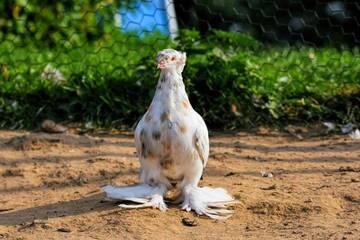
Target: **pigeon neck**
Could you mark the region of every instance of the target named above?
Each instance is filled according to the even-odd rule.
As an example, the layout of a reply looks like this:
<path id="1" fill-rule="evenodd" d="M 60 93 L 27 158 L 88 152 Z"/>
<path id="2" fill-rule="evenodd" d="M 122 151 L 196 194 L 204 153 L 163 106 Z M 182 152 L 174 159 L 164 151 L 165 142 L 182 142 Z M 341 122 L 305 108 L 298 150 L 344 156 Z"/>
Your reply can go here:
<path id="1" fill-rule="evenodd" d="M 174 69 L 166 69 L 162 71 L 161 72 L 160 77 L 157 86 L 158 89 L 169 89 L 173 88 L 177 86 L 182 86 L 183 84 L 181 73 L 178 72 Z"/>
<path id="2" fill-rule="evenodd" d="M 154 98 L 155 102 L 159 101 L 165 109 L 172 109 L 177 103 L 188 99 L 185 89 L 184 82 L 183 84 L 181 73 L 174 70 L 163 70 L 160 75 L 160 76 Z"/>

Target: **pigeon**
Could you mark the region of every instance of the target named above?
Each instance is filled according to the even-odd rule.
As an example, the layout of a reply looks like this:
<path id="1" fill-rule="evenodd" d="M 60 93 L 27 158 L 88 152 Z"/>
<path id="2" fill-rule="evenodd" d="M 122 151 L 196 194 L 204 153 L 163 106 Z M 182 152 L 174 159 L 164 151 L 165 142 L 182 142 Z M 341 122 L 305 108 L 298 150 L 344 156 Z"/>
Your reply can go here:
<path id="1" fill-rule="evenodd" d="M 123 208 L 137 208 L 152 207 L 164 211 L 168 210 L 164 198 L 165 194 L 171 189 L 176 188 L 180 193 L 176 200 L 183 210 L 189 211 L 193 210 L 199 215 L 205 215 L 214 219 L 226 219 L 234 212 L 225 208 L 230 204 L 236 203 L 233 197 L 223 188 L 198 187 L 198 185 L 209 157 L 209 140 L 207 127 L 203 119 L 193 108 L 189 101 L 183 81 L 182 74 L 186 61 L 186 53 L 180 52 L 173 49 L 164 49 L 157 54 L 157 68 L 161 70 L 154 97 L 147 111 L 139 122 L 135 130 L 135 144 L 141 166 L 140 171 L 140 183 L 136 185 L 119 187 L 107 186 L 103 188 L 108 198 L 131 201 L 138 204 L 119 204 Z"/>

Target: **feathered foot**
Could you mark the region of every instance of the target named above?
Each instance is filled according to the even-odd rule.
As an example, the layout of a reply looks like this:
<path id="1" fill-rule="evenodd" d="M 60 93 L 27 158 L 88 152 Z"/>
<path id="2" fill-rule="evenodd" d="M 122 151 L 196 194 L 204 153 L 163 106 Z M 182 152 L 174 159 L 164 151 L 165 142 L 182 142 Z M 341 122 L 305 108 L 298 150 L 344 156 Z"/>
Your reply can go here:
<path id="1" fill-rule="evenodd" d="M 234 211 L 226 209 L 226 205 L 238 203 L 226 190 L 221 188 L 217 188 L 203 187 L 204 188 L 196 187 L 184 187 L 184 200 L 181 206 L 183 210 L 189 211 L 194 210 L 197 214 L 201 215 L 205 215 L 213 219 L 222 220 L 229 218 Z"/>
<path id="2" fill-rule="evenodd" d="M 108 198 L 112 199 L 116 199 L 129 201 L 134 202 L 140 204 L 120 204 L 119 207 L 124 208 L 130 209 L 139 208 L 145 208 L 150 207 L 157 208 L 162 211 L 166 211 L 167 207 L 164 201 L 163 197 L 164 193 L 164 189 L 159 186 L 151 186 L 147 184 L 138 184 L 138 185 L 122 187 L 105 186 L 103 188 Z"/>

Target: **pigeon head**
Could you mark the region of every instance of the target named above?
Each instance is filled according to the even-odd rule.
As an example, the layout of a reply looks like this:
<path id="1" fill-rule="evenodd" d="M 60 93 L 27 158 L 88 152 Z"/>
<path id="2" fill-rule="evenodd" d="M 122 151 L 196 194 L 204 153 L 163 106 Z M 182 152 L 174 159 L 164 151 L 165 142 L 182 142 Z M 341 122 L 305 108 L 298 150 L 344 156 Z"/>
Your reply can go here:
<path id="1" fill-rule="evenodd" d="M 180 52 L 173 49 L 164 49 L 158 53 L 156 60 L 157 60 L 157 68 L 161 70 L 161 71 L 166 70 L 174 70 L 180 73 L 182 72 L 186 62 L 186 53 L 184 52 Z"/>

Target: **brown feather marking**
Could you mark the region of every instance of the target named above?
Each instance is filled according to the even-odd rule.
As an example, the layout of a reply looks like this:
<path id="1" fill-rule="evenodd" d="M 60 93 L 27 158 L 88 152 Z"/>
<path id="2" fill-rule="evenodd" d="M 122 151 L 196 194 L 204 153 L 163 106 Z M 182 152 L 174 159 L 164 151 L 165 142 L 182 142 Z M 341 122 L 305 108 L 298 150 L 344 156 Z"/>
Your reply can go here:
<path id="1" fill-rule="evenodd" d="M 185 124 L 181 126 L 180 125 L 180 129 L 179 127 L 181 133 L 185 134 L 187 130 L 187 126 Z"/>
<path id="2" fill-rule="evenodd" d="M 169 120 L 170 117 L 168 112 L 164 111 L 161 115 L 160 118 L 161 122 L 164 122 L 165 120 Z"/>
<path id="3" fill-rule="evenodd" d="M 140 133 L 140 140 L 141 144 L 140 155 L 145 158 L 146 158 L 146 152 L 145 137 L 145 131 L 143 128 Z"/>
<path id="4" fill-rule="evenodd" d="M 160 131 L 155 130 L 152 134 L 153 139 L 158 141 L 160 139 L 161 135 Z"/>
<path id="5" fill-rule="evenodd" d="M 171 150 L 171 143 L 167 141 L 161 141 L 161 143 L 163 147 L 163 148 L 167 153 L 168 154 Z"/>
<path id="6" fill-rule="evenodd" d="M 188 103 L 190 102 L 186 99 L 182 101 L 182 106 L 187 109 L 188 108 L 189 108 L 190 103 Z"/>
<path id="7" fill-rule="evenodd" d="M 166 78 L 165 80 L 165 76 L 162 75 L 161 78 L 161 82 L 165 82 Z"/>
<path id="8" fill-rule="evenodd" d="M 169 156 L 171 155 L 166 155 L 160 159 L 160 165 L 165 169 L 170 169 L 173 165 L 173 159 Z"/>
<path id="9" fill-rule="evenodd" d="M 151 112 L 148 112 L 145 117 L 145 121 L 150 122 L 152 118 L 151 114 L 149 113 Z"/>
<path id="10" fill-rule="evenodd" d="M 161 143 L 163 147 L 164 154 L 160 159 L 160 165 L 165 169 L 169 169 L 174 165 L 173 160 L 171 156 L 171 137 L 170 139 L 169 136 L 165 139 L 164 140 L 163 138 Z"/>
<path id="11" fill-rule="evenodd" d="M 152 119 L 152 112 L 153 106 L 152 103 L 147 111 L 146 115 L 145 116 L 145 121 L 150 122 Z"/>
<path id="12" fill-rule="evenodd" d="M 146 152 L 147 158 L 148 159 L 154 159 L 155 157 L 155 156 L 148 147 L 147 149 L 147 154 Z"/>
<path id="13" fill-rule="evenodd" d="M 202 147 L 200 142 L 199 141 L 199 137 L 197 136 L 197 132 L 196 132 L 193 137 L 193 142 L 196 150 L 201 160 L 204 167 L 205 167 L 205 158 L 204 156 Z"/>
<path id="14" fill-rule="evenodd" d="M 151 151 L 146 144 L 146 133 L 144 129 L 142 129 L 140 133 L 140 140 L 141 144 L 140 155 L 144 158 L 153 158 L 155 157 L 153 153 Z"/>

